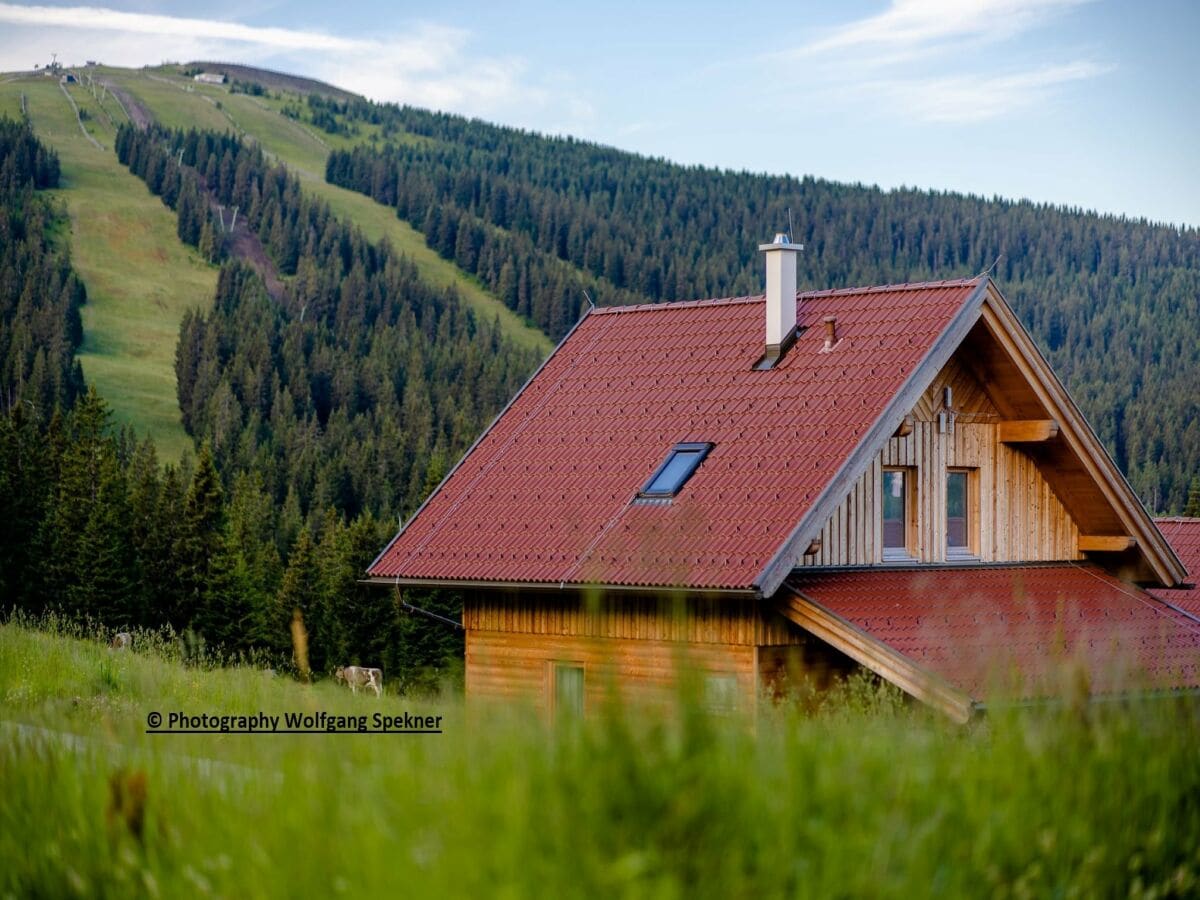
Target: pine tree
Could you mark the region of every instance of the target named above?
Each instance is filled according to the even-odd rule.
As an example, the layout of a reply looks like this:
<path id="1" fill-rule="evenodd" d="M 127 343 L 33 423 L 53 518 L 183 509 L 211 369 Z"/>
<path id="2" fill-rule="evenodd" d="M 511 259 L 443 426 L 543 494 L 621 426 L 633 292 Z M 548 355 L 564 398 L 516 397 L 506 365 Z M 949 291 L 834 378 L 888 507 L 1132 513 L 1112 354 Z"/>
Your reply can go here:
<path id="1" fill-rule="evenodd" d="M 94 514 L 94 507 L 101 497 L 101 482 L 109 457 L 115 457 L 115 445 L 107 430 L 111 413 L 92 386 L 67 418 L 63 429 L 61 459 L 56 479 L 57 490 L 44 530 L 50 544 L 46 565 L 48 605 L 76 613 L 84 613 L 89 602 L 84 598 L 83 608 L 75 608 L 82 595 L 75 590 L 81 566 L 80 539 Z"/>
<path id="2" fill-rule="evenodd" d="M 198 247 L 200 255 L 205 259 L 214 263 L 219 257 L 219 243 L 210 217 L 206 217 L 200 232 Z"/>
<path id="3" fill-rule="evenodd" d="M 347 661 L 360 665 L 381 666 L 388 662 L 391 649 L 398 642 L 398 620 L 395 599 L 390 592 L 363 585 L 360 580 L 382 545 L 390 536 L 390 526 L 367 514 L 357 518 L 346 530 L 343 542 L 343 557 L 333 591 L 338 598 L 338 616 L 341 626 Z"/>
<path id="4" fill-rule="evenodd" d="M 179 585 L 178 604 L 172 615 L 172 622 L 178 630 L 193 625 L 202 613 L 206 621 L 212 621 L 220 612 L 207 607 L 220 599 L 210 593 L 214 564 L 222 554 L 224 521 L 223 494 L 210 449 L 206 444 L 200 451 L 185 503 L 183 518 L 175 552 Z"/>
<path id="5" fill-rule="evenodd" d="M 319 572 L 316 561 L 314 544 L 308 529 L 302 529 L 294 546 L 278 592 L 275 598 L 267 636 L 269 648 L 289 656 L 292 652 L 291 623 L 297 610 L 311 634 L 312 620 L 320 603 Z M 309 654 L 309 664 L 313 671 L 321 673 L 323 660 L 320 647 L 315 657 L 310 643 Z"/>
<path id="6" fill-rule="evenodd" d="M 1184 515 L 1190 517 L 1200 517 L 1200 476 L 1194 476 L 1190 484 L 1187 502 L 1184 511 Z"/>
<path id="7" fill-rule="evenodd" d="M 330 507 L 322 518 L 321 537 L 314 553 L 318 575 L 316 587 L 316 601 L 309 617 L 310 653 L 314 661 L 314 670 L 318 671 L 317 662 L 323 662 L 331 666 L 346 657 L 348 616 L 346 594 L 353 589 L 356 575 L 350 555 L 349 537 L 346 527 L 335 510 Z"/>
<path id="8" fill-rule="evenodd" d="M 237 649 L 267 645 L 270 628 L 271 606 L 280 585 L 282 566 L 275 544 L 275 510 L 271 499 L 262 488 L 261 475 L 243 473 L 236 476 L 227 510 L 227 527 L 225 540 L 227 583 L 238 616 L 245 620 L 241 635 L 230 643 Z"/>
<path id="9" fill-rule="evenodd" d="M 106 453 L 100 458 L 95 496 L 87 507 L 87 515 L 83 528 L 74 538 L 74 572 L 65 592 L 66 607 L 77 613 L 84 613 L 111 628 L 126 629 L 139 621 L 142 616 L 135 557 L 130 537 L 130 514 L 124 474 L 114 453 Z"/>
<path id="10" fill-rule="evenodd" d="M 24 405 L 17 405 L 9 416 L 0 417 L 0 509 L 5 511 L 0 517 L 0 608 L 18 607 L 33 612 L 41 612 L 45 594 L 42 590 L 44 556 L 40 551 L 41 526 L 51 510 L 54 497 L 53 475 L 56 462 L 51 456 L 51 444 L 39 431 L 34 420 L 26 414 Z"/>

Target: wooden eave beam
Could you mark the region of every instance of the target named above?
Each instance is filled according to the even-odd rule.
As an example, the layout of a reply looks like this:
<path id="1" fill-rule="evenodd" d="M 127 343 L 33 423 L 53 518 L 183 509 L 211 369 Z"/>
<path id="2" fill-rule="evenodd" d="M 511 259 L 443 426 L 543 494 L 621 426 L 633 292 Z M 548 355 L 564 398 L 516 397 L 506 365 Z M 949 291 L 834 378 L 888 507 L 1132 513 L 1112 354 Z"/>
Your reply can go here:
<path id="1" fill-rule="evenodd" d="M 1052 418 L 1042 420 L 1014 420 L 1002 421 L 998 423 L 998 438 L 1001 443 L 1021 443 L 1042 442 L 1050 440 L 1058 436 L 1059 432 L 1059 423 Z"/>
<path id="2" fill-rule="evenodd" d="M 1181 582 L 1187 577 L 1187 572 L 1175 552 L 1161 535 L 1129 485 L 1080 411 L 1005 301 L 996 291 L 982 307 L 982 320 L 993 337 L 1022 371 L 1044 408 L 1053 411 L 1063 426 L 1062 437 L 1081 462 L 1107 502 L 1138 541 L 1139 550 L 1160 584 L 1170 587 Z"/>
<path id="3" fill-rule="evenodd" d="M 788 620 L 824 641 L 917 699 L 937 709 L 961 724 L 969 721 L 977 709 L 971 697 L 939 677 L 917 666 L 910 659 L 848 621 L 789 589 L 784 589 L 778 610 Z"/>
<path id="4" fill-rule="evenodd" d="M 1131 549 L 1137 546 L 1136 538 L 1126 535 L 1079 535 L 1078 540 L 1078 548 L 1080 552 L 1120 552 Z"/>

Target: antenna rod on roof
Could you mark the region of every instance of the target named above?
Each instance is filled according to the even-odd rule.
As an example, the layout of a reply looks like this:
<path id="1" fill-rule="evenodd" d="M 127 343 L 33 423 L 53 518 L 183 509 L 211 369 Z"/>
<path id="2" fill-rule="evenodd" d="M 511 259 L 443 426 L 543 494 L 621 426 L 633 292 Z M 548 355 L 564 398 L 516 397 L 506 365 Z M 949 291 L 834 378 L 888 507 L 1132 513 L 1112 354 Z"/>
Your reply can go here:
<path id="1" fill-rule="evenodd" d="M 432 612 L 412 605 L 400 597 L 398 601 L 401 608 L 408 612 L 418 614 L 458 630 L 464 630 L 464 626 L 460 623 L 448 618 Z"/>
<path id="2" fill-rule="evenodd" d="M 982 277 L 989 274 L 998 264 L 1003 257 L 1003 253 L 1000 253 L 993 262 L 976 277 Z"/>
<path id="3" fill-rule="evenodd" d="M 593 310 L 596 308 L 594 303 L 591 298 L 586 289 L 583 289 L 583 293 L 588 303 L 591 310 Z"/>
<path id="4" fill-rule="evenodd" d="M 788 242 L 794 242 L 794 235 L 791 211 L 790 206 L 787 207 L 788 229 Z"/>

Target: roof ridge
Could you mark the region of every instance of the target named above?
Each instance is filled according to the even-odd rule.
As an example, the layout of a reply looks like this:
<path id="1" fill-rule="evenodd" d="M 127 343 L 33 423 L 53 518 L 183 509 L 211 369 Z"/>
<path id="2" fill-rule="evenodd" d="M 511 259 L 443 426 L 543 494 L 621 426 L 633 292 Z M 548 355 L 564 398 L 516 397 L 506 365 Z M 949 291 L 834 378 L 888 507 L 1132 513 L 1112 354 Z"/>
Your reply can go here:
<path id="1" fill-rule="evenodd" d="M 911 282 L 830 289 L 801 292 L 799 297 L 821 297 L 825 296 L 858 294 L 912 290 L 925 290 L 949 287 L 963 287 L 977 285 L 983 276 L 975 276 L 967 278 L 949 279 L 933 281 Z"/>
<path id="2" fill-rule="evenodd" d="M 609 314 L 667 310 L 671 309 L 740 304 L 763 301 L 765 295 L 760 294 L 681 301 L 667 301 L 656 303 L 649 303 L 602 307 L 596 307 L 590 314 Z"/>
<path id="3" fill-rule="evenodd" d="M 797 292 L 797 299 L 833 296 L 918 290 L 952 287 L 964 287 L 976 285 L 983 276 L 975 276 L 970 278 L 948 279 L 937 281 L 909 282 Z M 765 298 L 764 294 L 725 297 L 601 307 L 594 308 L 591 314 L 607 314 L 658 311 L 706 306 L 718 306 L 762 302 Z"/>

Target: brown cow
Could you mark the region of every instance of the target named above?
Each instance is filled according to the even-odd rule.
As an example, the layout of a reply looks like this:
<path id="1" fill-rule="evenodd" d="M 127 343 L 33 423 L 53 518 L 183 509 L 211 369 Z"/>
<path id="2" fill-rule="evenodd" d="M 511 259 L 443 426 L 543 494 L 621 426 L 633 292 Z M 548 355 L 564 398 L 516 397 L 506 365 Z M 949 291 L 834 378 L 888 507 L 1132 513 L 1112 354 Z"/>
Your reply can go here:
<path id="1" fill-rule="evenodd" d="M 382 676 L 381 669 L 356 666 L 337 667 L 334 674 L 335 679 L 349 685 L 353 693 L 357 694 L 357 687 L 361 685 L 367 687 L 373 688 L 378 696 L 381 696 Z"/>

